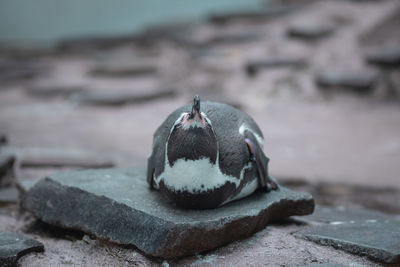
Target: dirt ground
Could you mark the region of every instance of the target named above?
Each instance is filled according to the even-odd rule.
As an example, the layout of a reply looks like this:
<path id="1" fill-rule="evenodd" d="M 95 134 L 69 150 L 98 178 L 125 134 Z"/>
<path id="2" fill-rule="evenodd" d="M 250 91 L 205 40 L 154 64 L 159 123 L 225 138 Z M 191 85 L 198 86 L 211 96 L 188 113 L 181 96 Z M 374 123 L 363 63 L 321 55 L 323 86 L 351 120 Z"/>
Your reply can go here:
<path id="1" fill-rule="evenodd" d="M 264 20 L 239 19 L 225 24 L 205 23 L 187 26 L 190 33 L 181 35 L 197 45 L 183 44 L 168 38 L 151 39 L 146 45 L 134 40 L 121 41 L 106 48 L 85 43 L 75 44 L 68 50 L 57 50 L 41 53 L 1 51 L 1 64 L 15 64 L 20 68 L 44 68 L 32 78 L 6 79 L 0 86 L 0 130 L 6 133 L 9 142 L 1 151 L 17 151 L 22 155 L 33 153 L 38 157 L 71 151 L 78 153 L 89 152 L 116 162 L 116 166 L 127 167 L 146 164 L 146 157 L 151 152 L 152 134 L 171 111 L 189 102 L 197 92 L 201 98 L 230 103 L 243 109 L 253 117 L 264 133 L 266 154 L 270 159 L 270 172 L 279 179 L 302 179 L 312 184 L 323 182 L 337 184 L 400 189 L 400 100 L 392 97 L 388 100 L 385 76 L 376 68 L 365 64 L 364 53 L 400 41 L 400 27 L 392 27 L 393 32 L 376 44 L 377 29 L 396 11 L 400 15 L 400 6 L 397 0 L 373 1 L 312 1 L 291 13 Z M 270 226 L 250 238 L 207 253 L 168 263 L 196 266 L 210 265 L 235 266 L 290 266 L 318 262 L 330 262 L 333 258 L 338 263 L 355 266 L 376 266 L 372 262 L 340 251 L 294 238 L 290 233 L 301 227 L 295 224 Z M 86 236 L 81 240 L 61 239 L 40 234 L 25 234 L 44 242 L 46 253 L 24 256 L 20 262 L 21 266 L 54 266 L 58 265 L 111 266 L 149 266 L 163 263 L 158 259 L 148 258 L 132 248 L 126 248 L 94 240 Z M 345 90 L 321 90 L 314 84 L 315 75 L 322 71 L 333 71 L 373 73 L 379 76 L 373 91 L 368 94 L 360 94 Z M 174 95 L 123 105 L 92 105 L 79 102 L 79 92 L 105 92 L 118 95 L 128 93 L 143 95 L 153 92 L 160 94 L 171 87 L 174 91 Z M 289 38 L 286 33 L 288 26 L 305 21 L 320 24 L 327 23 L 336 27 L 332 35 L 316 41 Z M 249 60 L 269 57 L 304 58 L 308 63 L 306 67 L 264 69 L 253 77 L 246 74 L 244 67 Z M 0 209 L 0 230 L 23 233 L 32 218 L 16 211 L 16 206 Z M 95 68 L 132 68 L 130 64 L 152 66 L 158 71 L 149 74 L 93 73 Z M 257 39 L 251 41 L 210 43 L 210 39 L 229 33 L 237 35 L 256 32 Z M 42 168 L 20 170 L 21 179 L 37 177 L 55 169 Z M 389 75 L 396 85 L 400 85 L 400 70 L 392 70 Z M 40 93 L 49 88 L 53 93 Z"/>

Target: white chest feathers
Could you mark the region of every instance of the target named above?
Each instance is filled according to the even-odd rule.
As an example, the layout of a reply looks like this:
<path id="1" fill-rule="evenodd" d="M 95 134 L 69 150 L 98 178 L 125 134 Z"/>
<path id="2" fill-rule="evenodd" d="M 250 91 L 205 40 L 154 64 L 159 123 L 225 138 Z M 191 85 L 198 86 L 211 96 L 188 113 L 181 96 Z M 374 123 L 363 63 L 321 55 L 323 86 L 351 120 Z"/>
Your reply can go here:
<path id="1" fill-rule="evenodd" d="M 207 157 L 197 160 L 188 160 L 180 159 L 176 161 L 172 167 L 166 164 L 164 172 L 154 179 L 157 188 L 161 180 L 169 190 L 176 191 L 185 191 L 191 193 L 200 193 L 214 190 L 220 188 L 228 182 L 234 184 L 237 188 L 243 180 L 244 173 L 246 169 L 250 168 L 251 164 L 245 165 L 241 172 L 239 179 L 225 174 L 220 171 L 218 164 L 212 164 Z"/>

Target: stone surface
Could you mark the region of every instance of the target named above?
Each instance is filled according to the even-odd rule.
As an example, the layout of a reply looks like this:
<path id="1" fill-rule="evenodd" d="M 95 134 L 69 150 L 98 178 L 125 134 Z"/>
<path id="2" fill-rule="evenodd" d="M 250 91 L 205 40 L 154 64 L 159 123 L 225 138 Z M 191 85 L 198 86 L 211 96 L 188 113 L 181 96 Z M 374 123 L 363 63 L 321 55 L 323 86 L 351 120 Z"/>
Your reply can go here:
<path id="1" fill-rule="evenodd" d="M 58 173 L 39 182 L 28 192 L 23 196 L 22 207 L 47 223 L 88 232 L 102 239 L 106 239 L 117 243 L 134 245 L 149 255 L 166 258 L 177 257 L 212 249 L 236 240 L 245 238 L 265 227 L 268 222 L 293 215 L 304 215 L 312 213 L 314 205 L 311 195 L 304 193 L 297 193 L 282 187 L 280 191 L 274 191 L 268 194 L 258 193 L 244 199 L 229 204 L 220 208 L 211 210 L 188 210 L 180 209 L 167 202 L 157 191 L 150 191 L 146 183 L 144 168 L 123 170 L 119 169 L 90 170 Z"/>
<path id="2" fill-rule="evenodd" d="M 0 266 L 4 267 L 9 266 L 16 266 L 18 259 L 23 256 L 31 252 L 40 252 L 44 251 L 44 246 L 40 242 L 22 237 L 13 233 L 11 233 L 0 231 Z"/>
<path id="3" fill-rule="evenodd" d="M 350 72 L 352 71 L 342 72 L 329 71 L 325 72 L 322 72 L 316 75 L 315 81 L 317 85 L 323 88 L 335 87 L 346 88 L 359 92 L 368 92 L 372 90 L 374 86 L 377 81 L 377 74 L 370 72 Z"/>
<path id="4" fill-rule="evenodd" d="M 102 64 L 95 67 L 89 72 L 95 76 L 99 76 L 116 77 L 120 78 L 121 77 L 140 76 L 149 75 L 153 75 L 157 74 L 157 67 L 153 65 L 143 64 L 136 64 L 128 63 L 124 64 L 118 63 L 119 64 L 113 63 L 109 63 L 105 64 Z"/>
<path id="5" fill-rule="evenodd" d="M 0 204 L 5 203 L 16 203 L 18 200 L 18 190 L 14 187 L 9 187 L 5 188 L 0 188 Z"/>
<path id="6" fill-rule="evenodd" d="M 18 158 L 18 167 L 23 168 L 53 168 L 68 167 L 91 168 L 106 168 L 115 166 L 114 159 L 94 151 L 81 149 L 75 149 L 67 147 L 41 147 L 21 148 L 8 146 L 2 149 L 5 155 L 14 155 L 13 157 Z"/>
<path id="7" fill-rule="evenodd" d="M 332 223 L 328 225 L 312 226 L 298 232 L 294 235 L 299 236 L 323 245 L 328 245 L 357 255 L 366 256 L 371 259 L 376 261 L 388 263 L 400 263 L 400 222 L 393 220 L 364 220 L 345 222 Z"/>
<path id="8" fill-rule="evenodd" d="M 14 165 L 15 158 L 13 155 L 5 154 L 7 153 L 3 154 L 0 154 L 0 186 L 8 185 L 11 184 L 12 180 L 13 165 Z"/>
<path id="9" fill-rule="evenodd" d="M 286 15 L 296 10 L 301 6 L 296 5 L 283 5 L 269 6 L 268 9 L 255 11 L 249 11 L 235 12 L 215 14 L 210 16 L 209 19 L 212 23 L 220 24 L 224 24 L 233 21 L 237 20 L 256 21 L 270 19 L 278 17 L 284 15 Z"/>
<path id="10" fill-rule="evenodd" d="M 310 264 L 299 266 L 297 267 L 346 267 L 346 265 L 335 263 L 313 263 L 315 264 Z M 357 266 L 361 267 L 361 265 L 357 265 L 359 264 L 352 266 L 354 267 L 358 267 Z"/>
<path id="11" fill-rule="evenodd" d="M 245 43 L 254 41 L 259 40 L 263 38 L 263 35 L 258 32 L 253 31 L 241 31 L 243 32 L 224 33 L 220 33 L 214 36 L 212 36 L 208 39 L 206 40 L 202 43 L 199 44 L 202 45 L 206 45 L 204 46 L 217 44 L 221 45 L 224 44 Z"/>
<path id="12" fill-rule="evenodd" d="M 26 80 L 30 80 L 43 74 L 48 70 L 48 66 L 39 63 L 31 60 L 6 60 L 2 59 L 0 62 L 0 81 L 3 83 L 9 83 L 13 82 Z"/>
<path id="13" fill-rule="evenodd" d="M 366 55 L 366 59 L 367 63 L 380 66 L 386 68 L 399 68 L 400 66 L 400 46 L 388 49 L 382 49 L 379 51 L 370 52 L 370 53 Z"/>
<path id="14" fill-rule="evenodd" d="M 3 145 L 7 144 L 8 138 L 7 139 L 7 134 L 5 133 L 0 131 L 0 146 Z"/>
<path id="15" fill-rule="evenodd" d="M 100 168 L 113 167 L 115 164 L 113 160 L 95 156 L 91 157 L 88 155 L 73 156 L 65 154 L 65 155 L 54 156 L 44 155 L 27 155 L 21 158 L 20 163 L 21 168 L 33 168 L 56 167 L 69 167 L 92 168 Z"/>
<path id="16" fill-rule="evenodd" d="M 253 60 L 248 61 L 246 65 L 245 66 L 245 70 L 248 76 L 255 76 L 259 71 L 263 69 L 286 68 L 302 68 L 307 66 L 307 62 L 305 59 L 299 58 L 284 58 L 273 57 L 269 58 Z"/>
<path id="17" fill-rule="evenodd" d="M 391 217 L 383 213 L 371 210 L 360 208 L 352 208 L 340 206 L 333 207 L 321 206 L 317 205 L 314 210 L 313 214 L 306 216 L 296 218 L 296 219 L 310 223 L 316 222 L 321 223 L 329 223 L 336 224 L 346 222 L 352 222 L 362 220 L 376 220 L 378 219 L 383 220 L 388 219 Z"/>
<path id="18" fill-rule="evenodd" d="M 320 24 L 319 22 L 309 22 L 305 23 L 297 23 L 293 25 L 292 25 L 288 28 L 287 32 L 290 37 L 300 38 L 310 40 L 314 40 L 329 36 L 334 32 L 334 27 L 329 25 Z"/>
<path id="19" fill-rule="evenodd" d="M 129 92 L 125 90 L 120 92 L 116 91 L 103 91 L 85 92 L 77 93 L 71 96 L 71 100 L 75 101 L 79 103 L 92 105 L 111 106 L 118 106 L 122 105 L 140 103 L 149 101 L 161 98 L 166 98 L 171 97 L 175 95 L 175 91 L 171 89 L 167 89 L 165 90 L 150 90 L 144 93 L 133 90 Z"/>
<path id="20" fill-rule="evenodd" d="M 82 91 L 85 89 L 84 86 L 74 85 L 68 86 L 70 85 L 57 84 L 53 84 L 55 85 L 50 85 L 36 86 L 27 88 L 27 92 L 31 95 L 43 98 L 66 97 L 74 93 Z"/>

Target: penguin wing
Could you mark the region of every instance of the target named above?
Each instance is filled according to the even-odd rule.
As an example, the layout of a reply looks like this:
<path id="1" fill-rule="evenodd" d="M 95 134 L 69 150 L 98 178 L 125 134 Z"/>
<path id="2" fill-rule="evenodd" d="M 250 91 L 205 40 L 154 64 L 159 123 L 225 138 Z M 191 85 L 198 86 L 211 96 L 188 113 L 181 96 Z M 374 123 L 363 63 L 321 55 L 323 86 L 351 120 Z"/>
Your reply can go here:
<path id="1" fill-rule="evenodd" d="M 243 167 L 249 163 L 250 156 L 244 136 L 239 131 L 240 126 L 246 121 L 250 121 L 250 124 L 252 124 L 252 120 L 249 115 L 237 109 L 225 104 L 210 102 L 203 102 L 202 106 L 203 110 L 211 121 L 218 142 L 219 150 L 219 166 L 221 171 L 225 174 L 239 178 Z M 257 134 L 262 136 L 261 131 L 257 132 Z M 257 131 L 259 129 L 257 125 L 256 127 Z M 249 127 L 254 126 L 249 124 Z"/>
<path id="2" fill-rule="evenodd" d="M 269 158 L 264 155 L 263 148 L 263 135 L 260 129 L 253 119 L 246 113 L 224 104 L 210 102 L 206 102 L 207 114 L 210 118 L 213 124 L 213 128 L 216 134 L 219 145 L 220 158 L 219 161 L 221 171 L 229 175 L 239 178 L 243 167 L 251 161 L 255 162 L 257 170 L 259 184 L 262 189 L 266 191 L 279 189 L 274 179 L 269 176 L 268 171 L 268 166 Z"/>
<path id="3" fill-rule="evenodd" d="M 245 141 L 248 147 L 250 154 L 250 160 L 254 161 L 256 164 L 258 176 L 258 181 L 260 186 L 263 190 L 267 192 L 271 190 L 275 190 L 279 188 L 277 184 L 273 179 L 271 179 L 268 173 L 268 166 L 269 158 L 265 156 L 265 155 L 260 146 L 254 134 L 250 130 L 245 130 L 244 133 Z"/>

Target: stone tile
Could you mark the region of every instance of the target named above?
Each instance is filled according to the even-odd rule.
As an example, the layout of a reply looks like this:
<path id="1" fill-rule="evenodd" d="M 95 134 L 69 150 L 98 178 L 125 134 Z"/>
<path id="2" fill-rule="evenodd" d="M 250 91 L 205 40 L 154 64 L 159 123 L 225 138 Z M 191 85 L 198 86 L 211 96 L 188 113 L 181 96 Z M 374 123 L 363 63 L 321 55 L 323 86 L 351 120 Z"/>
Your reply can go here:
<path id="1" fill-rule="evenodd" d="M 291 4 L 293 5 L 279 5 L 269 6 L 266 10 L 250 11 L 244 11 L 234 12 L 215 14 L 210 16 L 209 21 L 216 24 L 223 24 L 238 20 L 255 21 L 265 20 L 279 17 L 280 16 L 286 15 L 294 11 L 298 10 L 301 5 Z"/>
<path id="2" fill-rule="evenodd" d="M 143 64 L 134 64 L 130 63 L 130 64 L 124 63 L 126 64 L 117 63 L 119 64 L 113 63 L 104 63 L 94 67 L 90 72 L 91 75 L 96 76 L 115 77 L 119 78 L 124 77 L 145 76 L 150 75 L 157 75 L 157 67 L 153 65 Z"/>
<path id="3" fill-rule="evenodd" d="M 312 213 L 314 206 L 312 196 L 306 193 L 297 193 L 282 187 L 280 191 L 274 191 L 268 194 L 257 193 L 247 198 L 229 204 L 218 209 L 206 210 L 190 210 L 180 209 L 171 204 L 156 191 L 150 191 L 146 182 L 144 167 L 135 169 L 114 169 L 92 170 L 65 172 L 55 174 L 39 182 L 28 192 L 23 196 L 22 207 L 47 223 L 83 231 L 94 235 L 99 238 L 109 240 L 121 244 L 134 245 L 149 255 L 166 258 L 178 257 L 212 249 L 236 240 L 245 238 L 262 229 L 271 221 L 295 215 L 304 215 Z"/>
<path id="4" fill-rule="evenodd" d="M 269 58 L 253 60 L 250 60 L 246 63 L 245 68 L 245 70 L 248 76 L 255 76 L 259 71 L 263 70 L 281 68 L 303 68 L 307 66 L 307 62 L 305 59 L 301 58 L 284 58 L 273 57 Z"/>
<path id="5" fill-rule="evenodd" d="M 0 130 L 0 146 L 7 144 L 8 140 L 7 134 L 6 133 L 1 131 L 1 128 Z"/>
<path id="6" fill-rule="evenodd" d="M 59 97 L 64 98 L 68 97 L 69 96 L 74 93 L 82 91 L 86 88 L 85 87 L 80 85 L 69 85 L 57 84 L 53 84 L 51 85 L 41 85 L 30 87 L 27 88 L 26 92 L 31 95 L 34 96 L 46 99 Z"/>
<path id="7" fill-rule="evenodd" d="M 362 256 L 365 256 L 376 261 L 388 263 L 400 263 L 400 222 L 393 220 L 373 220 L 363 220 L 348 222 L 342 222 L 333 224 L 308 227 L 294 234 L 295 235 L 323 245 L 327 245 L 339 249 Z"/>
<path id="8" fill-rule="evenodd" d="M 135 90 L 129 91 L 124 90 L 122 91 L 115 90 L 111 91 L 89 91 L 77 93 L 72 95 L 70 99 L 79 103 L 84 104 L 90 105 L 109 106 L 119 106 L 129 104 L 134 104 L 146 102 L 157 99 L 164 98 L 172 97 L 176 94 L 175 90 L 169 89 L 163 90 L 149 90 L 145 93 L 141 92 L 136 92 Z"/>
<path id="9" fill-rule="evenodd" d="M 0 204 L 3 203 L 17 203 L 18 201 L 18 190 L 14 187 L 9 187 L 5 188 L 0 188 Z"/>
<path id="10" fill-rule="evenodd" d="M 315 40 L 332 35 L 334 31 L 334 27 L 329 25 L 325 25 L 318 22 L 306 22 L 308 23 L 302 22 L 304 23 L 297 23 L 293 25 L 292 25 L 288 28 L 287 33 L 290 37 L 298 38 L 306 40 Z"/>
<path id="11" fill-rule="evenodd" d="M 0 231 L 0 266 L 5 267 L 10 266 L 16 266 L 19 258 L 31 252 L 40 252 L 44 251 L 44 246 L 39 242 L 35 240 L 22 237 L 13 233 L 11 233 Z"/>
<path id="12" fill-rule="evenodd" d="M 346 267 L 346 265 L 335 263 L 313 263 L 315 264 L 310 264 L 299 266 L 297 267 Z M 351 267 L 360 267 L 363 265 L 359 265 L 357 264 L 353 266 Z"/>
<path id="13" fill-rule="evenodd" d="M 14 156 L 7 153 L 1 153 L 0 156 L 0 187 L 5 185 L 9 185 L 12 183 L 13 173 L 13 167 L 15 159 L 15 157 Z"/>
<path id="14" fill-rule="evenodd" d="M 365 72 L 343 71 L 339 72 L 335 71 L 328 71 L 322 72 L 317 74 L 315 80 L 316 84 L 322 88 L 332 88 L 330 87 L 339 88 L 345 88 L 350 89 L 354 91 L 361 92 L 369 92 L 373 89 L 375 84 L 377 81 L 377 74 L 370 72 Z"/>
<path id="15" fill-rule="evenodd" d="M 386 48 L 382 48 L 379 50 L 374 51 L 367 54 L 365 58 L 366 58 L 367 63 L 379 66 L 385 68 L 400 68 L 400 46 L 398 47 Z"/>
<path id="16" fill-rule="evenodd" d="M 24 168 L 54 168 L 67 167 L 90 168 L 106 168 L 115 166 L 115 163 L 113 159 L 98 153 L 92 151 L 77 149 L 73 149 L 62 147 L 55 148 L 55 147 L 20 148 L 15 147 L 4 147 L 4 154 L 15 155 L 18 159 L 19 167 Z"/>
<path id="17" fill-rule="evenodd" d="M 349 208 L 341 206 L 337 207 L 318 206 L 318 204 L 315 208 L 314 213 L 310 215 L 296 218 L 301 221 L 312 223 L 316 222 L 319 223 L 334 223 L 332 224 L 339 223 L 356 221 L 365 220 L 369 220 L 388 219 L 391 217 L 383 213 L 371 210 L 360 208 Z"/>

